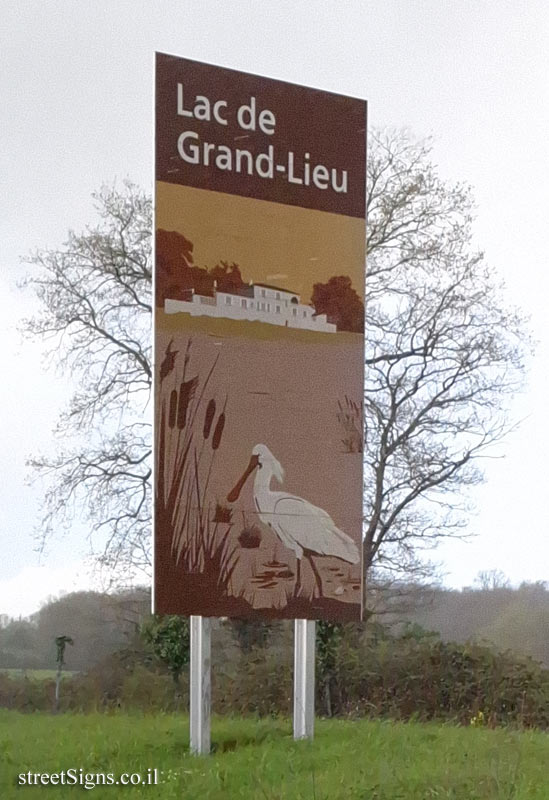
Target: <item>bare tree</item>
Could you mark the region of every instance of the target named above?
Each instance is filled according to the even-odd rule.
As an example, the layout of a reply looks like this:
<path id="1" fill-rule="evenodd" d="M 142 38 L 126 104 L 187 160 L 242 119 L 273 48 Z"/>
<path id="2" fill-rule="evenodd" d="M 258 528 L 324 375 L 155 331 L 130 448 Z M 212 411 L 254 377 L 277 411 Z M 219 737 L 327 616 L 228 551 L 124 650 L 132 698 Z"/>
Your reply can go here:
<path id="1" fill-rule="evenodd" d="M 482 480 L 477 461 L 509 430 L 503 400 L 520 386 L 527 337 L 522 316 L 506 307 L 492 272 L 471 245 L 473 204 L 468 187 L 444 183 L 432 163 L 428 143 L 417 142 L 405 132 L 375 132 L 370 139 L 368 174 L 368 269 L 366 313 L 365 476 L 366 513 L 364 549 L 366 567 L 382 578 L 430 572 L 419 551 L 444 536 L 460 535 L 466 518 L 463 489 Z M 80 385 L 59 425 L 63 438 L 77 434 L 73 449 L 61 448 L 53 458 L 36 458 L 33 464 L 52 478 L 47 498 L 47 533 L 54 517 L 71 514 L 82 501 L 94 528 L 109 532 L 99 558 L 111 568 L 132 565 L 148 568 L 150 539 L 150 426 L 143 416 L 151 386 L 150 342 L 151 296 L 150 234 L 151 201 L 135 186 L 127 185 L 123 191 L 103 190 L 97 197 L 101 224 L 79 236 L 71 233 L 64 248 L 34 254 L 29 282 L 42 301 L 43 315 L 27 323 L 27 330 L 40 336 L 51 335 L 59 361 L 80 377 Z"/>
<path id="2" fill-rule="evenodd" d="M 503 571 L 498 569 L 491 569 L 489 570 L 480 570 L 475 578 L 475 582 L 479 587 L 481 591 L 495 591 L 501 589 L 510 589 L 511 585 L 510 581 Z"/>
<path id="3" fill-rule="evenodd" d="M 49 478 L 41 537 L 46 538 L 61 520 L 70 523 L 76 514 L 89 519 L 91 533 L 101 532 L 96 552 L 99 560 L 120 573 L 130 567 L 148 571 L 150 563 L 150 479 L 151 425 L 146 411 L 152 382 L 151 355 L 151 243 L 152 211 L 150 198 L 137 187 L 127 182 L 121 190 L 107 187 L 94 196 L 100 223 L 80 234 L 71 233 L 62 248 L 37 252 L 28 259 L 33 269 L 24 283 L 34 289 L 41 303 L 41 314 L 25 322 L 26 332 L 51 342 L 51 352 L 64 371 L 77 383 L 68 408 L 61 414 L 56 432 L 59 445 L 53 457 L 33 457 L 31 465 Z"/>
<path id="4" fill-rule="evenodd" d="M 365 450 L 365 495 L 366 509 L 364 553 L 366 571 L 374 567 L 378 576 L 410 573 L 429 574 L 431 566 L 420 558 L 422 547 L 432 547 L 439 538 L 462 534 L 467 517 L 467 494 L 462 490 L 483 480 L 478 459 L 491 455 L 493 446 L 510 430 L 505 398 L 518 390 L 523 378 L 523 361 L 528 342 L 524 320 L 516 310 L 507 308 L 494 275 L 484 262 L 483 255 L 471 249 L 473 204 L 468 187 L 441 182 L 430 159 L 429 143 L 417 143 L 405 133 L 383 132 L 372 136 L 368 169 L 368 255 L 366 325 Z"/>

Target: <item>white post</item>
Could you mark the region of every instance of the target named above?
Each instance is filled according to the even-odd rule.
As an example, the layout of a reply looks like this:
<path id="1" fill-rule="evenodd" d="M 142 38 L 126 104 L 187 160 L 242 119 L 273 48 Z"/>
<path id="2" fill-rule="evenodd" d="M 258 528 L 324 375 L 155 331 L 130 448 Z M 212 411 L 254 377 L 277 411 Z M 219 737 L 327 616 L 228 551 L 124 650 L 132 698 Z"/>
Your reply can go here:
<path id="1" fill-rule="evenodd" d="M 313 738 L 314 732 L 315 702 L 315 620 L 295 619 L 294 624 L 294 704 L 293 727 L 294 739 Z"/>
<path id="2" fill-rule="evenodd" d="M 190 751 L 196 755 L 210 754 L 211 681 L 211 619 L 200 616 L 190 616 Z"/>

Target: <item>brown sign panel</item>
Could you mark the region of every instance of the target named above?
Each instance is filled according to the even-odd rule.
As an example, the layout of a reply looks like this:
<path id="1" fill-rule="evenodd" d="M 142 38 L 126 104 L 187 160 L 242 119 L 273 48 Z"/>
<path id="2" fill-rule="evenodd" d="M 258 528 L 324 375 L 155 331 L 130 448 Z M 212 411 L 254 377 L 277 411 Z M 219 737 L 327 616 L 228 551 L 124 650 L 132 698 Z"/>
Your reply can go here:
<path id="1" fill-rule="evenodd" d="M 155 611 L 164 613 L 263 618 L 360 619 L 361 606 L 363 329 L 364 323 L 366 102 L 158 53 L 156 69 L 155 448 Z"/>

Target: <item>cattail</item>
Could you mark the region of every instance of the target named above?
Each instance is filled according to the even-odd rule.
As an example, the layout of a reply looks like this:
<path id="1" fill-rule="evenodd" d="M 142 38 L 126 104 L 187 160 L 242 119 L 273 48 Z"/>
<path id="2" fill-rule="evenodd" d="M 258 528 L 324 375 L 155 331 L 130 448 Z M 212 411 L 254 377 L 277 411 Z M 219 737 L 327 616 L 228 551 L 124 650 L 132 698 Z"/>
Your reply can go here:
<path id="1" fill-rule="evenodd" d="M 209 436 L 216 411 L 216 404 L 213 398 L 209 402 L 206 411 L 203 430 L 203 436 L 206 441 Z"/>
<path id="2" fill-rule="evenodd" d="M 173 344 L 173 337 L 169 342 L 165 352 L 165 356 L 161 365 L 160 370 L 160 378 L 161 384 L 165 377 L 166 377 L 173 371 L 178 351 L 174 351 L 171 349 Z"/>
<path id="3" fill-rule="evenodd" d="M 178 395 L 175 389 L 170 393 L 169 418 L 169 427 L 171 428 L 175 427 L 177 415 Z"/>
<path id="4" fill-rule="evenodd" d="M 222 505 L 216 502 L 216 507 L 213 519 L 214 522 L 221 523 L 230 524 L 232 520 L 233 509 Z"/>
<path id="5" fill-rule="evenodd" d="M 198 377 L 197 376 L 187 381 L 182 382 L 180 386 L 178 407 L 177 412 L 177 426 L 180 430 L 185 427 L 187 419 L 187 413 L 195 392 L 198 381 Z"/>
<path id="6" fill-rule="evenodd" d="M 214 432 L 212 440 L 212 448 L 214 451 L 217 450 L 220 444 L 225 423 L 225 414 L 222 412 L 218 419 Z"/>

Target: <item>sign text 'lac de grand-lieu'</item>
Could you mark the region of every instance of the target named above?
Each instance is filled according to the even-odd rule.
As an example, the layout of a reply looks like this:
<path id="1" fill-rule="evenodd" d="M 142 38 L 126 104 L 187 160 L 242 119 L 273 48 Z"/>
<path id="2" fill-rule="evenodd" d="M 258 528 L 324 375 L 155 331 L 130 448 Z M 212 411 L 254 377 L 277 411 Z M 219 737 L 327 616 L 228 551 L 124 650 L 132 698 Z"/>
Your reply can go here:
<path id="1" fill-rule="evenodd" d="M 267 618 L 360 619 L 361 607 L 363 329 L 364 325 L 366 103 L 360 100 L 160 54 L 156 63 L 155 412 L 155 610 L 160 613 Z"/>

